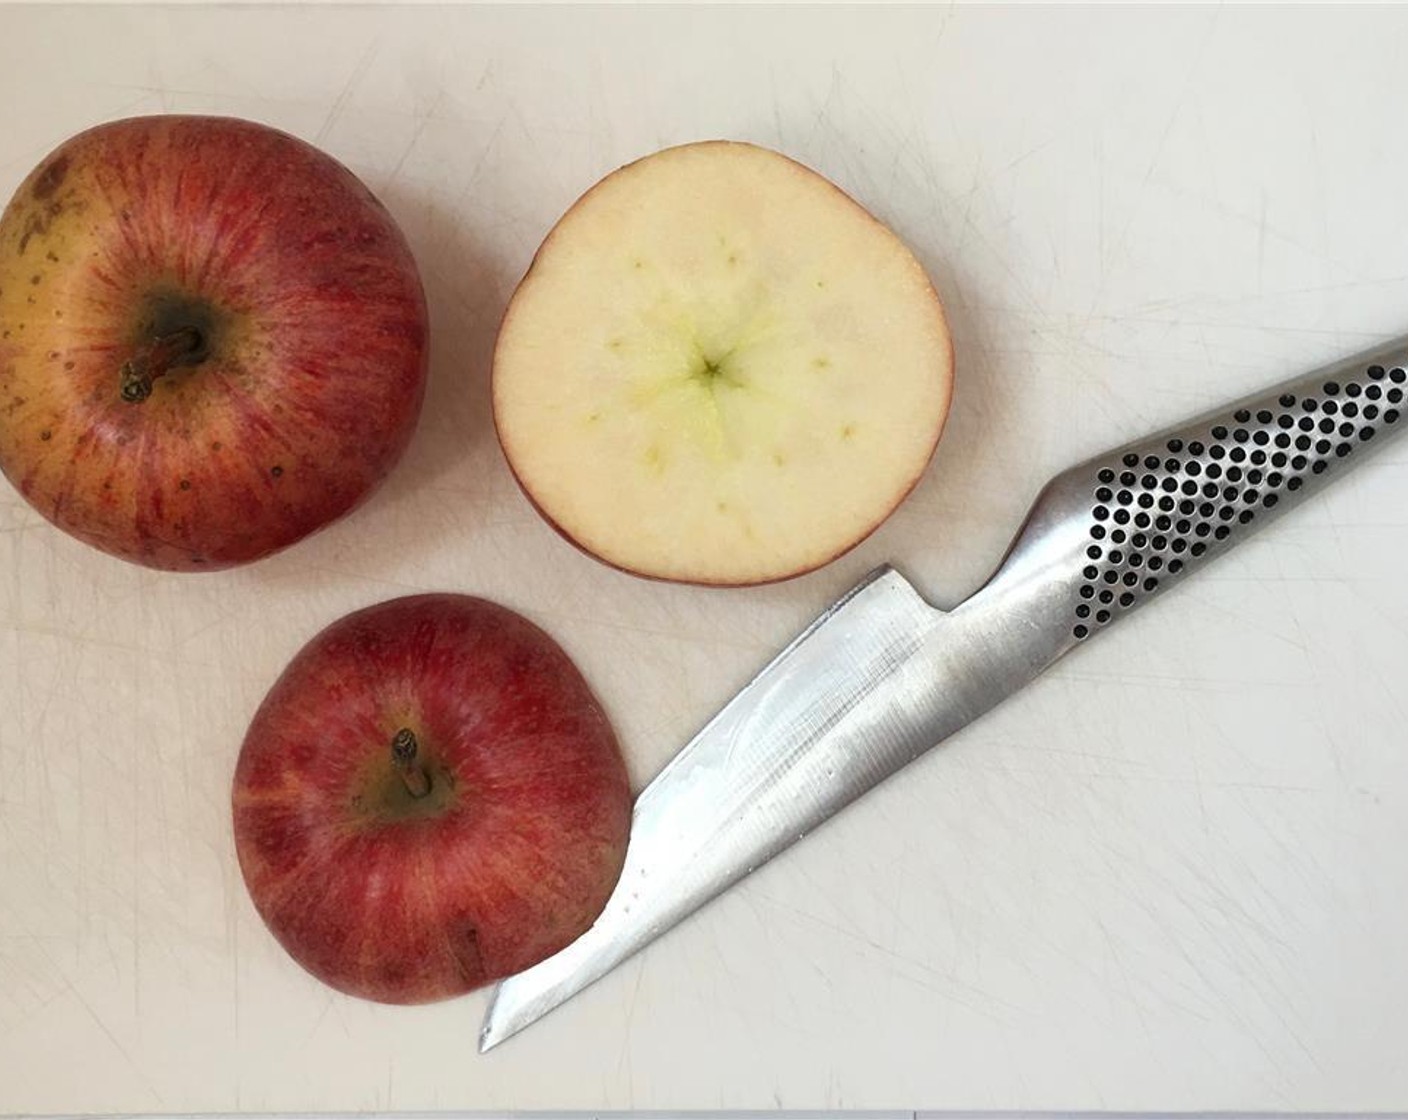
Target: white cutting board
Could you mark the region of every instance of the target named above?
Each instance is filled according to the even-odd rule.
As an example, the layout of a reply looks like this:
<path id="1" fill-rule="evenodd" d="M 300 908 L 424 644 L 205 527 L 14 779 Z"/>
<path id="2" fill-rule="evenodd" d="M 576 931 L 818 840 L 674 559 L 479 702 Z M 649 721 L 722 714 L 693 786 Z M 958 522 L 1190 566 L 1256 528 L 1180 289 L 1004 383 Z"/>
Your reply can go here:
<path id="1" fill-rule="evenodd" d="M 266 688 L 304 640 L 346 610 L 419 589 L 457 589 L 501 600 L 549 628 L 576 658 L 616 721 L 638 786 L 801 625 L 878 562 L 893 561 L 942 606 L 981 584 L 1045 478 L 1082 457 L 1408 329 L 1408 11 L 1086 9 L 317 9 L 0 9 L 0 196 L 65 136 L 104 118 L 172 110 L 246 115 L 292 131 L 346 161 L 389 204 L 414 244 L 432 300 L 435 351 L 429 400 L 415 444 L 389 484 L 356 515 L 289 552 L 239 572 L 186 577 L 140 571 L 69 541 L 0 490 L 0 1113 L 97 1110 L 906 1107 L 947 1108 L 1386 1109 L 1408 1105 L 1408 445 L 1393 449 L 1047 676 L 520 1038 L 484 1059 L 473 1053 L 486 993 L 423 1009 L 380 1008 L 326 991 L 282 955 L 249 906 L 232 851 L 226 799 L 243 728 Z M 658 147 L 718 135 L 773 145 L 826 173 L 900 231 L 929 268 L 951 314 L 960 371 L 953 417 L 929 477 L 865 546 L 816 574 L 763 590 L 708 591 L 641 582 L 590 562 L 543 525 L 509 480 L 487 417 L 487 357 L 504 301 L 550 223 L 602 173 Z"/>

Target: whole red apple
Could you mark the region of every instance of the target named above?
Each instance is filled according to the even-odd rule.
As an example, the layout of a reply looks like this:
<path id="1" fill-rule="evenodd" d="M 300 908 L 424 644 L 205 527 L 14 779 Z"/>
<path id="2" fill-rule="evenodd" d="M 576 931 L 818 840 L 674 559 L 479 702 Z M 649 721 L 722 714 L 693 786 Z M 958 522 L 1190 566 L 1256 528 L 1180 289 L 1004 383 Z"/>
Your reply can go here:
<path id="1" fill-rule="evenodd" d="M 627 778 L 613 729 L 580 673 L 551 637 L 515 612 L 481 599 L 437 593 L 393 600 L 353 613 L 328 627 L 297 654 L 260 706 L 244 741 L 234 778 L 234 830 L 239 861 L 253 903 L 279 942 L 308 972 L 341 991 L 386 1003 L 418 1003 L 451 997 L 529 967 L 576 940 L 601 912 L 621 873 L 632 810 Z"/>
<path id="2" fill-rule="evenodd" d="M 0 469 L 38 511 L 64 531 L 114 555 L 152 567 L 177 570 L 215 569 L 252 561 L 297 541 L 358 505 L 395 464 L 411 437 L 423 399 L 427 354 L 427 316 L 422 286 L 409 248 L 391 216 L 353 174 L 326 154 L 271 127 L 226 117 L 163 116 L 120 120 L 78 134 L 50 154 L 26 179 L 0 218 Z"/>

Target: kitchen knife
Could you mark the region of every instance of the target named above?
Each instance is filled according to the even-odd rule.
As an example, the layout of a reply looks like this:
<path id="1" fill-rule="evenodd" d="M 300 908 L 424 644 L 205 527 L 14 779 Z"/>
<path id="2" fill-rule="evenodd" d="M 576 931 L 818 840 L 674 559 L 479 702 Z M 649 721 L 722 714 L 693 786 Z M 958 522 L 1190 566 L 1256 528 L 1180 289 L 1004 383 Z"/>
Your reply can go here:
<path id="1" fill-rule="evenodd" d="M 623 873 L 601 916 L 587 933 L 551 958 L 501 982 L 485 1018 L 479 1050 L 491 1049 L 559 1005 L 892 774 L 1009 696 L 1074 647 L 1088 641 L 1318 491 L 1402 431 L 1408 346 L 1408 336 L 1086 462 L 1057 476 L 1043 489 L 995 576 L 953 611 L 933 609 L 897 571 L 883 566 L 820 616 L 711 720 L 638 797 Z"/>

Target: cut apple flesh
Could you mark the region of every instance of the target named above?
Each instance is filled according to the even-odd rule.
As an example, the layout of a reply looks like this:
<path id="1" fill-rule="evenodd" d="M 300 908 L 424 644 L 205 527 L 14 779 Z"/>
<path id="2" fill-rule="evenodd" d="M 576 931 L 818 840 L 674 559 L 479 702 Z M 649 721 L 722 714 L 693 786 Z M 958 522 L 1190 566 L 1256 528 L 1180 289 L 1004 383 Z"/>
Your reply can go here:
<path id="1" fill-rule="evenodd" d="M 565 536 L 609 564 L 647 576 L 708 584 L 751 584 L 784 578 L 815 568 L 855 545 L 887 517 L 922 475 L 941 433 L 952 392 L 952 349 L 940 302 L 922 268 L 896 236 L 828 181 L 782 155 L 747 144 L 712 142 L 669 149 L 614 172 L 578 201 L 553 230 L 510 303 L 496 347 L 493 381 L 495 420 L 508 461 L 529 498 Z"/>

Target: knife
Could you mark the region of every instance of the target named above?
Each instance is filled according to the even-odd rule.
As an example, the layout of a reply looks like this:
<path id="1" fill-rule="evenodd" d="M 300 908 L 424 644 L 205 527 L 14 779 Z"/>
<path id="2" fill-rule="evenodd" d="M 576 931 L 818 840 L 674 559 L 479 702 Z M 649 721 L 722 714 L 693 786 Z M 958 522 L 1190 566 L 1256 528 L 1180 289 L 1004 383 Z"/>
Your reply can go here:
<path id="1" fill-rule="evenodd" d="M 1057 476 L 1042 490 L 996 573 L 977 593 L 949 612 L 933 608 L 893 567 L 879 567 L 811 624 L 707 724 L 642 792 L 636 802 L 624 870 L 608 903 L 592 928 L 559 953 L 500 983 L 480 1034 L 480 1052 L 489 1050 L 564 1002 L 882 781 L 1011 695 L 1076 646 L 1084 644 L 1306 499 L 1408 427 L 1404 418 L 1408 335 L 1083 463 Z"/>

